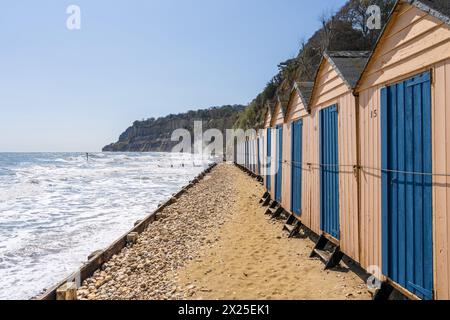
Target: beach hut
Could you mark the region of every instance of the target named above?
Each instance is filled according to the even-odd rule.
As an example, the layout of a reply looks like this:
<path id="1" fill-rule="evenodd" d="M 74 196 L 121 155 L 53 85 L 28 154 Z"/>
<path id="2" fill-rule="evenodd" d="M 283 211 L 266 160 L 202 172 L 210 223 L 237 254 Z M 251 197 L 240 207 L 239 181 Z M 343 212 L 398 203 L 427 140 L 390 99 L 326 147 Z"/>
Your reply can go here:
<path id="1" fill-rule="evenodd" d="M 284 122 L 285 126 L 283 142 L 286 147 L 284 151 L 282 203 L 285 210 L 292 214 L 306 225 L 309 226 L 309 215 L 303 216 L 303 212 L 309 212 L 309 200 L 310 194 L 305 185 L 307 177 L 307 168 L 303 161 L 304 156 L 308 153 L 308 131 L 303 128 L 309 128 L 308 115 L 309 115 L 307 106 L 313 86 L 313 82 L 296 82 L 293 87 L 290 94 L 286 109 Z"/>
<path id="2" fill-rule="evenodd" d="M 359 237 L 357 164 L 357 138 L 356 99 L 353 94 L 353 90 L 367 61 L 369 52 L 331 52 L 325 53 L 318 69 L 308 106 L 310 114 L 308 133 L 308 142 L 310 146 L 304 161 L 310 164 L 309 176 L 307 189 L 310 194 L 309 217 L 310 228 L 339 247 L 341 251 L 355 260 L 359 261 Z"/>
<path id="3" fill-rule="evenodd" d="M 290 134 L 290 128 L 286 128 L 284 120 L 285 116 L 285 110 L 287 103 L 287 98 L 285 97 L 278 96 L 275 104 L 271 121 L 271 126 L 275 137 L 273 148 L 275 152 L 272 156 L 274 170 L 273 174 L 274 190 L 274 199 L 284 207 L 289 207 L 289 203 L 284 203 L 282 200 L 283 189 L 285 189 L 283 178 L 283 172 L 287 170 L 284 156 L 289 153 L 290 147 L 290 143 L 287 144 L 284 138 L 285 136 Z"/>
<path id="4" fill-rule="evenodd" d="M 413 1 L 398 1 L 392 14 L 358 83 L 355 92 L 358 96 L 360 156 L 361 255 L 360 261 L 363 268 L 381 269 L 381 278 L 410 296 L 426 299 L 450 299 L 450 177 L 450 0 L 417 0 Z"/>

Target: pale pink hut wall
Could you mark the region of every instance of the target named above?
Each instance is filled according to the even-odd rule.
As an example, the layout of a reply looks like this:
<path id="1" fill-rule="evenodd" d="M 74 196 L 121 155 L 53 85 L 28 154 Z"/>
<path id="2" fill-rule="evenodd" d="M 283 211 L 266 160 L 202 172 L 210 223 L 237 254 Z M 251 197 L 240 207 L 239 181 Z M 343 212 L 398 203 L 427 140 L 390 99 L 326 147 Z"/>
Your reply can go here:
<path id="1" fill-rule="evenodd" d="M 352 167 L 357 166 L 356 135 L 356 99 L 353 95 L 352 90 L 347 85 L 337 71 L 325 58 L 319 70 L 311 102 L 311 122 L 309 131 L 311 135 L 309 138 L 310 144 L 309 162 L 312 163 L 310 176 L 311 190 L 311 221 L 313 226 L 320 228 L 320 166 L 319 168 L 320 158 L 319 111 L 336 104 L 338 108 L 338 149 L 340 170 L 339 177 L 339 200 L 341 237 L 340 242 L 341 250 L 346 254 L 357 261 L 359 260 L 359 225 L 358 202 L 358 179 Z"/>
<path id="2" fill-rule="evenodd" d="M 283 155 L 282 176 L 282 206 L 286 211 L 291 212 L 291 179 L 292 175 L 291 156 L 291 127 L 290 123 L 283 123 L 283 149 L 282 151 Z"/>
<path id="3" fill-rule="evenodd" d="M 302 222 L 316 234 L 321 234 L 320 225 L 320 178 L 316 166 L 307 166 L 304 164 L 309 163 L 311 164 L 319 162 L 319 147 L 317 143 L 318 131 L 318 119 L 316 110 L 312 110 L 310 115 L 303 120 L 303 148 L 302 146 L 304 169 L 302 172 Z"/>
<path id="4" fill-rule="evenodd" d="M 273 128 L 271 128 L 271 151 L 270 168 L 271 188 L 270 192 L 273 198 L 274 196 L 275 198 L 275 181 L 276 161 L 276 130 Z"/>
<path id="5" fill-rule="evenodd" d="M 435 245 L 436 287 L 437 298 L 446 300 L 450 299 L 450 225 L 450 177 L 435 176 L 433 181 L 434 185 L 434 208 L 435 222 L 434 220 L 435 232 L 434 239 Z M 442 62 L 437 64 L 435 71 L 435 80 L 433 96 L 433 108 L 432 110 L 434 125 L 432 129 L 433 141 L 433 171 L 439 173 L 450 173 L 450 58 Z"/>
<path id="6" fill-rule="evenodd" d="M 432 95 L 432 123 L 433 173 L 450 173 L 450 29 L 448 25 L 413 6 L 403 3 L 397 9 L 378 46 L 358 87 L 360 120 L 359 127 L 361 146 L 361 166 L 367 167 L 381 168 L 381 149 L 380 144 L 381 125 L 379 117 L 371 117 L 371 111 L 380 109 L 380 91 L 382 87 L 393 84 L 430 69 L 433 71 Z M 436 298 L 441 300 L 450 298 L 450 178 L 443 176 L 434 176 L 433 181 L 434 264 Z M 366 268 L 372 265 L 381 267 L 382 262 L 381 241 L 381 178 L 379 172 L 366 169 L 361 171 L 361 236 L 362 240 L 361 251 L 361 265 Z"/>
<path id="7" fill-rule="evenodd" d="M 360 264 L 366 269 L 371 266 L 375 266 L 381 270 L 381 173 L 376 170 L 365 169 L 368 168 L 381 168 L 381 135 L 379 117 L 375 119 L 370 116 L 373 110 L 379 110 L 380 102 L 380 91 L 378 87 L 362 91 L 359 97 L 359 108 L 360 152 L 360 165 L 363 169 L 360 170 L 360 192 L 361 246 Z"/>

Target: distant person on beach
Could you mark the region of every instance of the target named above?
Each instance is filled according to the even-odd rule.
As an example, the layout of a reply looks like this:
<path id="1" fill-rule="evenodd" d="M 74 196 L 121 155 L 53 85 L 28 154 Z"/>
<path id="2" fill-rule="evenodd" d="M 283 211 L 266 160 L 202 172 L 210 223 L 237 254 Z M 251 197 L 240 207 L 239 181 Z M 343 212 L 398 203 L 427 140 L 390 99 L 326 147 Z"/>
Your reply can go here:
<path id="1" fill-rule="evenodd" d="M 89 153 L 86 153 L 86 159 L 88 163 L 89 160 Z"/>

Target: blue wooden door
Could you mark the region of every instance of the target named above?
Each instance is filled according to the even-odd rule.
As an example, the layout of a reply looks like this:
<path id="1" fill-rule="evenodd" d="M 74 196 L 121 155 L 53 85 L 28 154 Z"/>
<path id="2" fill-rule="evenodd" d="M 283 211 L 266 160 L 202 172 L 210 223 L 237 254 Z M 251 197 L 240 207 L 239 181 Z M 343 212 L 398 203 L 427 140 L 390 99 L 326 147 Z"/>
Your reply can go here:
<path id="1" fill-rule="evenodd" d="M 276 147 L 277 153 L 276 158 L 277 156 L 276 163 L 276 172 L 275 179 L 276 183 L 275 188 L 275 197 L 276 201 L 281 202 L 282 192 L 282 166 L 283 160 L 282 156 L 283 144 L 282 146 L 283 140 L 283 130 L 282 126 L 278 126 L 276 129 Z"/>
<path id="2" fill-rule="evenodd" d="M 339 172 L 338 149 L 338 119 L 337 106 L 335 105 L 320 111 L 320 166 L 321 202 L 321 230 L 327 233 L 338 239 L 340 238 L 339 203 Z"/>
<path id="3" fill-rule="evenodd" d="M 271 147 L 272 143 L 271 138 L 271 130 L 269 127 L 267 130 L 267 152 L 266 171 L 266 187 L 269 192 L 271 191 Z"/>
<path id="4" fill-rule="evenodd" d="M 381 111 L 382 135 L 382 193 L 383 273 L 409 291 L 424 299 L 433 299 L 433 247 L 432 240 L 433 236 L 432 219 L 432 175 L 431 118 L 431 94 L 430 73 L 424 73 L 401 83 L 382 89 L 382 107 Z"/>
<path id="5" fill-rule="evenodd" d="M 303 122 L 304 121 L 300 120 L 292 123 L 292 131 L 291 135 L 292 139 L 291 143 L 292 149 L 292 161 L 291 194 L 291 209 L 293 213 L 299 217 L 301 216 L 302 202 L 301 203 L 302 193 L 302 132 Z"/>

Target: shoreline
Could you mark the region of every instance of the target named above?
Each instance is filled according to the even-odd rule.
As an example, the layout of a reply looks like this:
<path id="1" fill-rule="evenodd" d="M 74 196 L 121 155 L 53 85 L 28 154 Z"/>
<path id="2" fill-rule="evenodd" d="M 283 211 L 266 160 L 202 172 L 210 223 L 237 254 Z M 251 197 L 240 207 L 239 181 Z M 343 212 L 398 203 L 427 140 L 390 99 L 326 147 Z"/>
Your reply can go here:
<path id="1" fill-rule="evenodd" d="M 42 290 L 42 293 L 30 298 L 30 300 L 57 300 L 57 290 L 63 286 L 64 284 L 78 281 L 82 282 L 90 277 L 105 263 L 127 246 L 127 238 L 130 233 L 136 233 L 140 234 L 147 229 L 149 225 L 155 221 L 158 214 L 184 194 L 203 179 L 217 164 L 217 162 L 213 162 L 204 170 L 177 193 L 164 203 L 160 204 L 156 210 L 146 216 L 141 220 L 136 221 L 135 226 L 129 231 L 120 237 L 104 250 L 99 250 L 92 253 L 89 257 L 87 262 L 82 265 L 78 271 L 76 271 L 53 286 Z"/>

